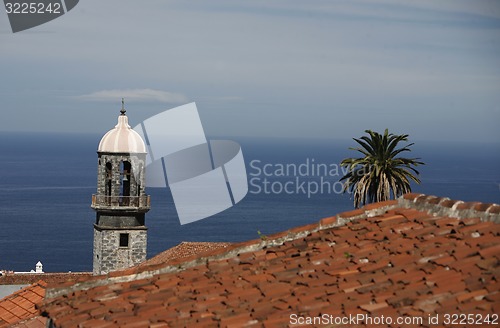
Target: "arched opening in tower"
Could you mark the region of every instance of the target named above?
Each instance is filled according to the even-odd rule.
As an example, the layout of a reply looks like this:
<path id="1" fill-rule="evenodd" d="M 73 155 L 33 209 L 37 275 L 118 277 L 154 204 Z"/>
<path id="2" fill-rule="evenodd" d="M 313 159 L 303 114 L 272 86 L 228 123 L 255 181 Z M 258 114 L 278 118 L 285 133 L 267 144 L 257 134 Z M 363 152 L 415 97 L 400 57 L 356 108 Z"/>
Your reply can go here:
<path id="1" fill-rule="evenodd" d="M 105 188 L 106 202 L 109 206 L 111 202 L 112 188 L 112 164 L 109 162 L 107 162 L 106 165 L 106 173 Z"/>
<path id="2" fill-rule="evenodd" d="M 122 161 L 120 165 L 121 189 L 120 195 L 122 196 L 122 204 L 127 206 L 130 202 L 130 193 L 131 167 L 131 163 L 127 161 Z"/>

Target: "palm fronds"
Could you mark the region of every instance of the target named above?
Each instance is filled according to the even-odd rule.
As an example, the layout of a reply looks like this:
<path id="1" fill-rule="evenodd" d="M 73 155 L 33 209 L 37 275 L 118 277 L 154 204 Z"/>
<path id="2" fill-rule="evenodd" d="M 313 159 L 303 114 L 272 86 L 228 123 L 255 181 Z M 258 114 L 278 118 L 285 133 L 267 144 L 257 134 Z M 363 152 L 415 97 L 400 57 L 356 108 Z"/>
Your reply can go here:
<path id="1" fill-rule="evenodd" d="M 341 182 L 345 180 L 343 192 L 349 191 L 353 194 L 355 208 L 367 203 L 384 201 L 411 191 L 410 181 L 421 183 L 418 177 L 419 173 L 414 167 L 425 164 L 417 158 L 404 158 L 398 156 L 404 152 L 410 152 L 411 143 L 401 148 L 397 148 L 399 143 L 408 141 L 408 134 L 398 135 L 390 134 L 387 128 L 383 135 L 366 129 L 367 136 L 363 136 L 359 139 L 353 138 L 361 147 L 349 149 L 362 153 L 363 157 L 355 158 L 347 158 L 342 161 L 340 165 L 348 168 L 348 173 L 340 179 Z"/>

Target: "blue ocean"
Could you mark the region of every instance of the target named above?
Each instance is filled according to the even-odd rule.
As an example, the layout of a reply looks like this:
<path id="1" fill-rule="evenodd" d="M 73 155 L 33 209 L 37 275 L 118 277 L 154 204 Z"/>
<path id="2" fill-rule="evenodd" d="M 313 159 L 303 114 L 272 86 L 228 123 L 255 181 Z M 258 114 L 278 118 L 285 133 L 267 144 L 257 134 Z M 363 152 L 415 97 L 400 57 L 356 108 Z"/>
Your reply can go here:
<path id="1" fill-rule="evenodd" d="M 91 195 L 96 192 L 97 155 L 96 151 L 101 135 L 30 133 L 14 133 L 0 132 L 0 269 L 22 271 L 34 269 L 36 261 L 42 261 L 45 272 L 92 271 L 92 243 L 95 214 L 90 207 Z M 356 146 L 353 140 L 276 139 L 230 137 L 241 145 L 246 164 L 249 181 L 249 192 L 243 200 L 228 210 L 206 219 L 185 225 L 180 225 L 169 189 L 147 188 L 153 208 L 145 215 L 148 229 L 148 258 L 183 241 L 222 241 L 235 242 L 258 238 L 258 231 L 266 235 L 301 225 L 315 222 L 325 217 L 354 208 L 349 194 L 341 194 L 339 180 L 343 173 L 338 165 L 343 158 L 358 155 L 347 148 Z M 455 143 L 415 141 L 412 152 L 404 155 L 420 158 L 427 165 L 418 167 L 422 184 L 413 186 L 413 191 L 468 201 L 500 203 L 500 144 Z"/>

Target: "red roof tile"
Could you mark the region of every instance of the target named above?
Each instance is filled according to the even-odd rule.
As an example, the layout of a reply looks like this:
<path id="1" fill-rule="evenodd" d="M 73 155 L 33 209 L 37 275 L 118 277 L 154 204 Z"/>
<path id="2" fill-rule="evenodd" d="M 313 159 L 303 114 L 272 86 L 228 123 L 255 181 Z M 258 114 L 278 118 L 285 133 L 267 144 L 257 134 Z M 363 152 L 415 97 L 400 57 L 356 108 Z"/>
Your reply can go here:
<path id="1" fill-rule="evenodd" d="M 35 304 L 36 304 L 42 301 L 45 295 L 45 289 L 47 285 L 44 281 L 39 281 L 14 293 L 0 300 L 0 328 L 17 325 L 17 327 L 45 327 L 46 318 L 40 318 L 38 312 L 35 308 Z"/>
<path id="2" fill-rule="evenodd" d="M 42 328 L 46 327 L 47 318 L 41 316 L 41 315 L 37 315 L 33 317 L 12 325 L 11 328 Z"/>
<path id="3" fill-rule="evenodd" d="M 304 318 L 330 314 L 338 317 L 360 314 L 395 316 L 424 316 L 448 313 L 493 313 L 498 310 L 500 235 L 500 215 L 490 212 L 495 205 L 482 206 L 476 203 L 462 203 L 459 210 L 456 201 L 423 195 L 409 194 L 397 200 L 369 206 L 324 219 L 318 223 L 296 228 L 264 238 L 232 245 L 182 257 L 146 263 L 140 266 L 111 274 L 84 279 L 70 286 L 64 285 L 56 286 L 47 291 L 47 298 L 39 310 L 52 319 L 55 327 L 120 325 L 133 327 L 148 326 L 216 326 L 229 327 L 256 326 L 273 327 L 291 325 L 291 314 Z M 359 322 L 350 326 L 366 326 Z"/>
<path id="4" fill-rule="evenodd" d="M 159 264 L 163 264 L 175 259 L 182 259 L 191 256 L 196 255 L 200 255 L 206 252 L 214 250 L 221 248 L 225 248 L 232 244 L 228 243 L 220 242 L 181 242 L 181 243 L 163 252 L 144 262 L 140 264 L 141 266 Z"/>

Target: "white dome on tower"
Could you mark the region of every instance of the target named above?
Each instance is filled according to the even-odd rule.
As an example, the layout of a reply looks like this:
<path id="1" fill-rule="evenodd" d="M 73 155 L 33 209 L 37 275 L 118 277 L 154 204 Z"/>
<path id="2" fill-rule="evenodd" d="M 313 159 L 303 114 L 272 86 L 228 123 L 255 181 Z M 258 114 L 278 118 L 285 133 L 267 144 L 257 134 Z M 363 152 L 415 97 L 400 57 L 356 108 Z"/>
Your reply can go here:
<path id="1" fill-rule="evenodd" d="M 128 122 L 128 118 L 125 114 L 125 111 L 122 107 L 121 114 L 118 118 L 118 124 L 104 135 L 101 140 L 98 147 L 98 152 L 123 153 L 146 153 L 146 149 L 145 144 L 140 135 L 129 126 Z"/>

